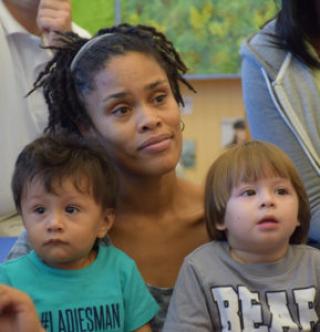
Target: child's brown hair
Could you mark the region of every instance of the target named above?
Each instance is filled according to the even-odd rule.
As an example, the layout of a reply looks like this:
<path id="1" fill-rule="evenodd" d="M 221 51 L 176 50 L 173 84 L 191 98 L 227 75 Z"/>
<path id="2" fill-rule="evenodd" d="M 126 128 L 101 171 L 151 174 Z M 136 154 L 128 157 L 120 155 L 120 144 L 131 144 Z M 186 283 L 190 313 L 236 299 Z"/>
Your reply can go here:
<path id="1" fill-rule="evenodd" d="M 103 209 L 115 207 L 117 190 L 117 178 L 114 169 L 105 152 L 96 142 L 82 139 L 73 135 L 67 135 L 62 133 L 55 135 L 43 135 L 26 146 L 19 155 L 17 159 L 11 185 L 14 199 L 17 210 L 21 213 L 21 199 L 27 185 L 35 179 L 39 179 L 43 184 L 46 190 L 51 193 L 55 192 L 57 186 L 63 185 L 63 181 L 67 178 L 72 179 L 75 188 L 81 192 L 86 192 L 93 196 L 94 200 L 101 205 Z"/>
<path id="2" fill-rule="evenodd" d="M 225 232 L 217 229 L 216 225 L 223 225 L 227 203 L 229 199 L 233 188 L 241 182 L 250 182 L 274 175 L 279 177 L 288 179 L 292 184 L 297 194 L 299 203 L 298 218 L 300 224 L 296 229 L 290 238 L 290 244 L 299 244 L 305 242 L 308 235 L 310 219 L 310 211 L 308 198 L 304 186 L 296 169 L 292 162 L 284 152 L 274 145 L 269 143 L 258 141 L 251 141 L 244 144 L 230 148 L 215 160 L 210 168 L 206 178 L 205 199 L 205 213 L 206 223 L 209 235 L 212 240 L 226 240 Z"/>

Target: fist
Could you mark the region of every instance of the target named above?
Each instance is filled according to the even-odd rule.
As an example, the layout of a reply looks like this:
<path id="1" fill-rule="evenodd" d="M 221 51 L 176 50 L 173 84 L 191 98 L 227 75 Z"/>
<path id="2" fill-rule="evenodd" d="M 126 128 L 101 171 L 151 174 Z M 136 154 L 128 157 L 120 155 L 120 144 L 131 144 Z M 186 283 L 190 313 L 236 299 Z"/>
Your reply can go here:
<path id="1" fill-rule="evenodd" d="M 42 33 L 47 45 L 53 46 L 55 43 L 55 36 L 54 32 L 57 31 L 62 32 L 67 31 L 71 31 L 72 27 L 72 19 L 71 0 L 40 0 L 39 6 L 38 10 L 37 21 L 38 26 Z"/>
<path id="2" fill-rule="evenodd" d="M 31 299 L 25 294 L 18 290 L 4 285 L 0 285 L 0 331 L 13 332 L 35 332 L 39 331 L 44 332 L 37 315 L 37 313 Z"/>

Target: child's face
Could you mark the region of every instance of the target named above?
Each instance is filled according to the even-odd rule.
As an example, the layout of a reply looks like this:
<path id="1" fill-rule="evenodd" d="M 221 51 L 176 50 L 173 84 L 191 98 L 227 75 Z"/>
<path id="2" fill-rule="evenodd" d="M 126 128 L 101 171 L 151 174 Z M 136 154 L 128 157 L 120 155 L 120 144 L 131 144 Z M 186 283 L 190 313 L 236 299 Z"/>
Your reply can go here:
<path id="1" fill-rule="evenodd" d="M 245 262 L 264 262 L 276 260 L 280 258 L 286 253 L 289 243 L 289 239 L 299 224 L 298 217 L 298 207 L 299 209 L 298 197 L 294 188 L 288 179 L 276 177 L 268 177 L 249 183 L 241 183 L 233 188 L 229 199 L 227 203 L 224 224 L 218 226 L 220 230 L 225 230 L 233 256 L 239 260 Z"/>
<path id="2" fill-rule="evenodd" d="M 96 238 L 103 238 L 112 225 L 114 217 L 112 209 L 103 210 L 101 206 L 96 202 L 90 193 L 83 193 L 78 191 L 70 179 L 63 181 L 62 186 L 55 186 L 55 193 L 48 193 L 45 189 L 42 182 L 36 179 L 26 185 L 21 202 L 21 208 L 22 218 L 31 243 L 34 249 L 44 262 L 51 266 L 64 269 L 79 269 L 89 264 L 95 258 L 92 248 Z"/>

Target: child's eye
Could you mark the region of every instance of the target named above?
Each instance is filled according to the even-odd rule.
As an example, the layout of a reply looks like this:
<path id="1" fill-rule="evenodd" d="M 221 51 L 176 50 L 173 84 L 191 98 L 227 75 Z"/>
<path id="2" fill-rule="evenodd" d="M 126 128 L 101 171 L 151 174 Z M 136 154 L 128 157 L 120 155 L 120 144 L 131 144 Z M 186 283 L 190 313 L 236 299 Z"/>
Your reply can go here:
<path id="1" fill-rule="evenodd" d="M 40 206 L 35 208 L 34 207 L 34 212 L 38 214 L 42 214 L 45 213 L 46 209 L 44 207 Z"/>
<path id="2" fill-rule="evenodd" d="M 256 190 L 252 189 L 248 189 L 243 191 L 242 190 L 241 196 L 254 196 L 256 194 Z"/>
<path id="3" fill-rule="evenodd" d="M 74 206 L 66 206 L 65 211 L 66 213 L 70 214 L 74 214 L 79 211 L 79 208 L 78 208 Z"/>
<path id="4" fill-rule="evenodd" d="M 289 193 L 288 189 L 284 188 L 277 188 L 276 190 L 277 194 L 282 195 L 287 195 Z"/>

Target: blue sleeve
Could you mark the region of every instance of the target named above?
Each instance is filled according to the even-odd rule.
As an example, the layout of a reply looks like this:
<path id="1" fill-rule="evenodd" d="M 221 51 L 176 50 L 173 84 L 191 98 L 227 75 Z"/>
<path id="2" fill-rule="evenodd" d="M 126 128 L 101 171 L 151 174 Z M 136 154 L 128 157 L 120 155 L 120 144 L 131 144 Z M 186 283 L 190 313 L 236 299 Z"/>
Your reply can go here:
<path id="1" fill-rule="evenodd" d="M 289 140 L 291 144 L 296 144 L 296 140 L 292 133 L 283 120 L 276 107 L 273 101 L 260 67 L 252 58 L 244 57 L 242 61 L 241 73 L 243 94 L 245 109 L 249 124 L 251 134 L 254 139 L 265 140 L 273 143 L 279 145 L 278 143 L 285 137 Z"/>
<path id="2" fill-rule="evenodd" d="M 149 322 L 155 315 L 158 311 L 159 307 L 147 288 L 144 281 L 137 268 L 135 264 L 132 264 L 124 290 L 126 319 L 125 320 L 125 331 L 133 331 L 141 327 Z"/>
<path id="3" fill-rule="evenodd" d="M 298 141 L 293 134 L 282 118 L 272 98 L 265 79 L 262 73 L 262 69 L 252 58 L 245 56 L 242 61 L 241 72 L 243 96 L 245 108 L 252 138 L 270 142 L 278 146 L 291 156 L 293 153 L 292 147 L 298 145 Z M 302 149 L 299 154 L 303 154 Z"/>

